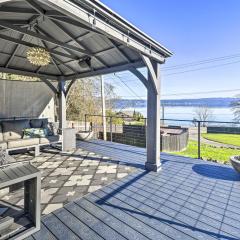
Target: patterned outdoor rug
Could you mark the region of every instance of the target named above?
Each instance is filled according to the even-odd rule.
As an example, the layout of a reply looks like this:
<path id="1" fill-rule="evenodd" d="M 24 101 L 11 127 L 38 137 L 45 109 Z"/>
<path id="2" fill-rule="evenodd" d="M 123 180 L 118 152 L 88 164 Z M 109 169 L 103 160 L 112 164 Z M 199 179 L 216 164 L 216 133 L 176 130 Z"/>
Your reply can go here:
<path id="1" fill-rule="evenodd" d="M 87 194 L 103 187 L 118 179 L 120 179 L 135 171 L 136 169 L 120 162 L 114 161 L 109 158 L 79 149 L 73 153 L 65 154 L 61 154 L 57 151 L 52 149 L 47 149 L 39 156 L 35 158 L 28 153 L 24 154 L 19 154 L 14 156 L 17 161 L 24 161 L 28 160 L 41 171 L 42 176 L 41 195 L 41 209 L 43 215 L 48 214 L 53 211 L 74 200 L 78 199 Z M 0 216 L 8 215 L 10 210 L 22 208 L 23 204 L 23 189 L 15 191 L 1 197 Z M 9 204 L 9 208 L 5 206 Z"/>

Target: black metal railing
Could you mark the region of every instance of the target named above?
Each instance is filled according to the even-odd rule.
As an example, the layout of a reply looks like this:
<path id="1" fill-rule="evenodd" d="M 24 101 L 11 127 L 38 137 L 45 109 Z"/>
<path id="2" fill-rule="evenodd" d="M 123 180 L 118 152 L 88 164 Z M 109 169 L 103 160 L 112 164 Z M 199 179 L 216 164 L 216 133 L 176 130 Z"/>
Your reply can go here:
<path id="1" fill-rule="evenodd" d="M 202 156 L 202 146 L 208 145 L 220 147 L 240 149 L 240 147 L 232 145 L 232 143 L 223 143 L 216 141 L 212 141 L 202 137 L 205 133 L 213 133 L 240 134 L 240 122 L 212 121 L 189 120 L 179 119 L 161 119 L 161 151 L 176 152 L 182 151 L 187 148 L 189 140 L 196 142 L 197 146 L 197 152 L 196 156 L 200 159 Z M 147 122 L 147 118 L 137 118 L 125 116 L 104 116 L 106 119 L 106 129 L 107 141 L 118 142 L 125 144 L 142 147 L 146 147 Z M 103 132 L 102 115 L 95 115 L 85 114 L 85 130 L 88 130 L 86 126 L 90 126 L 90 128 L 94 133 L 95 138 L 99 139 L 103 139 Z"/>

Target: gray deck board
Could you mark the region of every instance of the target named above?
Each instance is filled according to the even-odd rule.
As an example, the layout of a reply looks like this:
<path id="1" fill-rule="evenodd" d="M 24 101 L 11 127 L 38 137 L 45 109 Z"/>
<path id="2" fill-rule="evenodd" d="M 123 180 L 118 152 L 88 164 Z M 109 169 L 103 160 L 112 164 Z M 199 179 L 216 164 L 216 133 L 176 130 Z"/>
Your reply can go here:
<path id="1" fill-rule="evenodd" d="M 72 204 L 65 207 L 70 211 L 76 216 L 87 224 L 92 230 L 96 232 L 102 237 L 105 239 L 109 238 L 110 235 L 112 240 L 119 239 L 126 239 L 118 230 L 117 228 L 121 226 L 118 222 L 116 227 L 111 223 L 116 223 L 116 221 L 114 222 L 110 221 L 112 220 L 111 218 L 107 218 L 107 213 L 102 210 L 103 209 L 97 208 L 96 212 L 96 208 L 93 204 L 91 209 L 87 209 L 82 207 L 77 204 Z"/>
<path id="2" fill-rule="evenodd" d="M 74 240 L 78 240 L 80 239 L 71 229 L 67 227 L 65 223 L 60 220 L 53 214 L 49 214 L 46 218 L 45 216 L 44 219 L 42 221 L 45 226 L 57 239 L 62 240 L 67 240 L 65 239 Z"/>
<path id="3" fill-rule="evenodd" d="M 37 240 L 46 239 L 113 239 L 160 239 L 169 240 L 173 239 L 184 240 L 213 240 L 217 239 L 226 240 L 240 240 L 240 176 L 229 166 L 222 165 L 189 158 L 165 154 L 161 154 L 162 169 L 159 173 L 147 172 L 143 169 L 146 156 L 145 149 L 120 144 L 101 141 L 93 141 L 89 142 L 78 142 L 79 147 L 85 150 L 109 157 L 114 161 L 119 161 L 123 164 L 136 167 L 138 170 L 124 178 L 66 205 L 61 209 L 56 211 L 42 219 L 43 228 L 32 237 Z"/>
<path id="4" fill-rule="evenodd" d="M 113 229 L 122 236 L 123 236 L 127 239 L 147 239 L 146 237 L 134 229 L 129 226 L 126 222 L 116 217 L 112 214 L 110 214 L 102 208 L 100 209 L 94 204 L 89 202 L 84 199 L 81 200 L 84 200 L 77 203 L 77 204 L 82 208 L 87 210 L 93 214 L 94 214 L 100 218 L 103 223 L 107 225 Z M 109 235 L 105 237 L 109 238 L 111 236 Z"/>
<path id="5" fill-rule="evenodd" d="M 52 240 L 57 240 L 57 238 L 45 227 L 43 223 L 41 225 L 41 231 L 38 232 L 34 234 L 34 238 L 32 239 L 36 240 L 40 240 L 44 238 L 43 237 L 44 235 L 45 239 Z"/>
<path id="6" fill-rule="evenodd" d="M 55 215 L 65 223 L 68 228 L 69 228 L 82 239 L 90 240 L 94 239 L 101 240 L 103 239 L 98 233 L 86 225 L 75 216 L 74 215 L 74 210 L 72 213 L 70 210 L 69 212 L 67 207 L 64 208 L 58 211 L 56 211 Z M 68 208 L 71 209 L 71 206 Z"/>

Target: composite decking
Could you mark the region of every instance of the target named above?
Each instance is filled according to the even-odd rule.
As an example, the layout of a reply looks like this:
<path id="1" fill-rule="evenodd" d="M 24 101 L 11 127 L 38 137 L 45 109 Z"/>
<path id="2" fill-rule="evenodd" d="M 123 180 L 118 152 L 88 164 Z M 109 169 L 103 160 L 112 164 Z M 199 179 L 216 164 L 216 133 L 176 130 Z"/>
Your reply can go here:
<path id="1" fill-rule="evenodd" d="M 111 240 L 116 239 L 179 239 L 183 240 L 194 239 L 220 239 L 235 240 L 240 239 L 240 176 L 229 166 L 165 154 L 161 154 L 162 170 L 157 173 L 144 171 L 145 149 L 120 144 L 101 141 L 93 141 L 91 142 L 79 142 L 80 148 L 110 157 L 114 160 L 120 161 L 138 168 L 138 170 L 124 178 L 66 205 L 62 208 L 42 218 L 42 224 L 41 231 L 33 235 L 29 240 L 50 239 L 59 239 L 63 240 L 74 239 L 107 239 Z"/>

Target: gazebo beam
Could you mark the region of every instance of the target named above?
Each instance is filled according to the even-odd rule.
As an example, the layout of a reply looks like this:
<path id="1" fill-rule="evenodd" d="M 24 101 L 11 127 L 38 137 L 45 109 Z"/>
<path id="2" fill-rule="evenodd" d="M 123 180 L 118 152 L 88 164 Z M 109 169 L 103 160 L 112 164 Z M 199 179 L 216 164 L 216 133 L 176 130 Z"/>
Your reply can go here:
<path id="1" fill-rule="evenodd" d="M 50 53 L 51 58 L 52 62 L 57 70 L 60 74 L 61 75 L 63 75 L 63 73 L 57 64 L 53 55 L 53 54 Z M 43 42 L 45 41 L 41 41 L 42 44 L 44 48 L 48 50 L 47 45 Z M 39 73 L 40 69 L 41 71 L 42 66 L 40 66 L 36 72 L 37 73 Z"/>
<path id="2" fill-rule="evenodd" d="M 65 87 L 66 79 L 64 77 L 60 77 L 58 80 L 58 90 L 59 108 L 59 126 L 62 131 L 67 126 L 66 113 L 66 92 Z"/>
<path id="3" fill-rule="evenodd" d="M 39 33 L 41 33 L 46 36 L 50 38 L 54 38 L 53 37 L 41 28 L 39 26 L 35 26 L 35 29 L 38 30 Z M 79 60 L 78 61 L 82 59 L 82 57 L 76 56 L 78 55 L 74 52 L 68 49 L 64 49 L 64 51 L 65 51 L 71 55 L 75 57 L 75 60 Z M 58 45 L 56 48 L 48 48 L 49 51 L 52 49 L 52 50 L 60 47 Z M 86 55 L 83 56 L 86 57 Z"/>
<path id="4" fill-rule="evenodd" d="M 71 67 L 61 60 L 61 59 L 54 57 L 54 59 L 56 59 L 59 63 L 64 65 L 67 68 L 76 74 L 76 71 Z M 45 35 L 51 37 L 49 34 L 42 29 L 38 27 L 35 26 L 35 29 Z M 65 50 L 66 51 L 70 54 L 74 56 L 75 58 L 75 60 L 72 60 L 70 61 L 76 61 L 76 60 L 79 61 L 82 59 L 80 58 L 73 53 L 71 52 L 73 51 Z M 49 48 L 48 47 L 44 41 L 42 41 L 44 44 L 46 49 L 50 52 L 50 51 L 55 49 L 58 47 L 54 48 L 51 49 Z"/>
<path id="5" fill-rule="evenodd" d="M 11 19 L 4 19 L 4 21 L 8 22 L 14 25 L 27 25 L 28 24 L 28 20 L 14 19 L 15 20 Z"/>
<path id="6" fill-rule="evenodd" d="M 54 94 L 58 94 L 58 89 L 56 89 L 54 85 L 48 80 L 44 78 L 39 79 L 44 82 L 52 91 Z"/>
<path id="7" fill-rule="evenodd" d="M 17 44 L 12 54 L 8 60 L 7 61 L 5 65 L 5 67 L 8 67 L 10 64 L 15 55 L 18 50 L 20 46 L 20 44 Z M 29 25 L 36 21 L 39 17 L 39 15 L 35 16 L 37 15 L 32 16 L 27 22 L 27 25 Z M 22 34 L 21 38 L 20 39 L 20 40 L 24 40 L 25 36 L 25 34 Z"/>
<path id="8" fill-rule="evenodd" d="M 80 41 L 81 41 L 92 36 L 94 33 L 92 32 L 88 32 L 83 34 L 82 34 L 79 36 L 74 39 Z M 71 43 L 74 41 L 72 40 L 65 42 L 67 44 Z M 58 46 L 51 48 L 51 50 L 54 50 L 58 48 Z M 38 26 L 37 29 L 39 29 L 40 30 Z"/>
<path id="9" fill-rule="evenodd" d="M 22 33 L 29 36 L 39 39 L 43 40 L 50 43 L 58 46 L 62 48 L 78 52 L 91 56 L 91 53 L 82 49 L 76 47 L 71 45 L 65 44 L 65 43 L 49 37 L 39 34 L 36 33 L 32 31 L 24 29 L 20 27 L 15 26 L 4 21 L 0 20 L 0 26 L 1 26 L 5 28 L 10 29 L 17 32 Z"/>
<path id="10" fill-rule="evenodd" d="M 52 56 L 52 58 L 55 62 L 54 66 L 56 64 L 59 69 L 59 65 L 62 65 L 67 68 L 72 72 L 76 74 L 77 72 L 73 68 L 66 64 L 61 60 L 57 57 L 56 56 Z M 37 73 L 40 72 L 41 68 L 42 67 L 40 67 L 37 72 Z M 62 73 L 61 75 L 63 75 Z"/>
<path id="11" fill-rule="evenodd" d="M 74 71 L 76 70 L 66 64 L 60 59 L 58 57 L 54 56 L 51 53 L 52 60 L 55 66 L 59 71 L 60 73 L 61 71 L 61 75 L 64 75 L 60 68 L 59 67 L 57 63 L 58 62 L 63 65 L 71 71 L 76 74 L 78 72 Z M 43 30 L 38 27 L 35 26 L 36 30 L 41 32 L 47 36 L 48 36 L 50 35 Z M 49 49 L 46 43 L 43 40 L 41 41 L 45 48 L 46 48 L 50 53 L 51 49 Z M 37 72 L 39 72 L 41 69 L 41 67 L 40 67 Z M 69 50 L 68 52 L 71 54 L 71 53 Z M 77 56 L 76 57 L 77 59 Z"/>
<path id="12" fill-rule="evenodd" d="M 70 32 L 56 21 L 52 20 L 50 21 L 53 23 L 60 29 L 69 37 L 70 37 L 72 41 L 78 45 L 80 47 L 91 54 L 95 59 L 103 65 L 103 66 L 107 67 L 110 66 L 98 57 L 93 54 L 90 49 L 89 49 L 82 43 L 76 39 L 75 38 Z"/>
<path id="13" fill-rule="evenodd" d="M 0 8 L 0 12 L 3 13 L 11 13 L 26 14 L 32 14 L 36 15 L 35 14 L 39 15 L 40 14 L 33 9 L 28 8 L 12 7 L 7 7 L 3 6 Z"/>
<path id="14" fill-rule="evenodd" d="M 66 90 L 66 97 L 67 97 L 73 84 L 77 81 L 77 78 L 75 78 L 71 80 Z"/>
<path id="15" fill-rule="evenodd" d="M 0 72 L 14 74 L 23 76 L 27 76 L 40 78 L 44 78 L 52 80 L 56 80 L 57 77 L 55 75 L 41 74 L 32 72 L 25 70 L 14 69 L 2 67 L 0 67 Z"/>
<path id="16" fill-rule="evenodd" d="M 152 62 L 149 57 L 148 57 L 144 55 L 142 55 L 142 58 L 144 62 L 147 67 L 149 73 L 151 77 L 150 81 L 149 82 L 149 83 L 151 87 L 156 93 L 156 94 L 160 94 L 158 87 L 158 82 L 161 80 L 159 80 L 157 75 L 156 73 L 156 69 L 155 69 L 153 64 L 152 63 Z"/>
<path id="17" fill-rule="evenodd" d="M 88 31 L 94 32 L 94 33 L 102 35 L 103 34 L 94 29 L 81 23 L 82 22 L 75 21 L 74 19 L 70 18 L 66 17 L 68 16 L 62 17 L 52 16 L 46 15 L 51 19 L 56 20 L 60 22 L 67 23 L 74 26 L 82 28 Z"/>
<path id="18" fill-rule="evenodd" d="M 48 18 L 49 20 L 50 21 L 63 31 L 67 36 L 71 38 L 71 40 L 75 42 L 80 48 L 89 53 L 90 54 L 87 54 L 92 56 L 101 64 L 106 67 L 108 67 L 108 64 L 102 60 L 98 57 L 93 55 L 91 51 L 85 46 L 76 39 L 75 38 L 70 32 L 57 22 L 56 21 L 56 20 L 49 18 L 49 16 L 52 16 L 50 11 L 47 12 L 42 9 L 35 1 L 31 0 L 26 0 L 30 6 L 31 6 L 40 14 L 44 16 L 48 17 Z"/>
<path id="19" fill-rule="evenodd" d="M 129 70 L 129 68 L 133 67 L 137 68 L 145 66 L 143 65 L 145 64 L 141 61 L 136 62 L 132 63 L 117 65 L 118 66 L 114 66 L 107 68 L 105 68 L 97 70 L 80 73 L 76 75 L 71 75 L 66 77 L 66 80 L 70 80 L 74 78 L 78 78 L 78 79 L 82 78 L 91 77 L 95 76 L 108 74 L 118 72 Z"/>
<path id="20" fill-rule="evenodd" d="M 130 36 L 128 34 L 121 31 L 114 27 L 114 26 L 92 14 L 87 11 L 79 5 L 70 4 L 68 1 L 48 0 L 47 1 L 39 0 L 52 7 L 56 10 L 63 9 L 65 10 L 65 14 L 71 16 L 71 18 L 75 18 L 77 20 L 74 20 L 66 18 L 66 21 L 62 18 L 58 17 L 57 20 L 67 22 L 74 25 L 79 25 L 79 21 L 86 23 L 80 25 L 84 25 L 91 30 L 94 25 L 94 30 L 100 34 L 106 35 L 109 38 L 117 41 L 123 44 L 128 46 L 136 51 L 149 57 L 160 63 L 164 63 L 165 59 L 164 55 L 154 50 L 149 44 L 148 48 L 146 45 L 139 42 L 135 40 Z M 166 52 L 166 54 L 171 54 L 164 48 L 161 50 Z M 75 22 L 76 24 L 72 23 Z"/>
<path id="21" fill-rule="evenodd" d="M 50 20 L 53 24 L 63 32 L 75 43 L 82 49 L 86 51 L 87 51 L 91 52 L 88 50 L 86 50 L 86 48 L 82 46 L 82 45 L 78 39 L 75 39 L 75 38 L 70 31 L 65 28 L 56 21 L 52 20 Z"/>
<path id="22" fill-rule="evenodd" d="M 25 41 L 21 40 L 11 37 L 10 37 L 6 35 L 0 34 L 0 39 L 1 39 L 14 43 L 29 47 L 39 47 L 39 45 L 35 44 Z M 49 52 L 55 55 L 57 55 L 67 58 L 74 60 L 80 60 L 74 56 L 73 56 L 69 54 L 65 54 L 65 53 L 54 50 L 49 50 Z"/>
<path id="23" fill-rule="evenodd" d="M 6 63 L 5 65 L 6 69 L 10 64 L 15 55 L 18 50 L 20 46 L 20 44 L 17 44 L 15 48 L 14 49 L 14 50 L 9 58 Z M 24 40 L 25 35 L 23 33 L 20 39 L 21 41 Z"/>
<path id="24" fill-rule="evenodd" d="M 59 58 L 55 56 L 56 57 L 54 57 L 57 62 L 59 62 L 58 66 L 59 65 L 64 65 L 64 67 L 68 68 L 68 69 L 76 74 L 77 73 L 75 69 L 68 65 L 60 59 Z"/>
<path id="25" fill-rule="evenodd" d="M 130 63 L 131 61 L 128 57 L 118 46 L 112 39 L 108 38 L 106 36 L 95 30 L 94 29 L 82 24 L 71 19 L 64 18 L 64 19 L 62 18 L 52 17 L 52 20 L 63 22 L 67 22 L 69 24 L 77 26 L 81 25 L 80 26 L 80 27 L 88 31 L 90 31 L 96 34 L 98 34 L 106 37 L 108 41 L 113 45 L 113 49 L 116 49 L 121 56 L 128 62 Z M 98 61 L 100 59 L 97 57 L 97 53 L 96 56 L 93 52 L 93 54 Z M 98 54 L 99 56 L 99 53 Z"/>
<path id="26" fill-rule="evenodd" d="M 30 8 L 14 7 L 8 7 L 2 6 L 0 9 L 0 13 L 12 13 L 25 14 L 25 15 L 27 14 L 38 15 L 39 17 L 40 13 L 35 10 Z M 47 10 L 46 12 L 45 10 L 45 15 L 48 16 L 62 17 L 64 15 L 54 10 Z M 32 2 L 31 0 L 30 2 Z"/>
<path id="27" fill-rule="evenodd" d="M 41 15 L 48 16 L 58 16 L 62 17 L 64 15 L 54 10 L 46 10 L 42 9 L 40 5 L 39 4 L 38 5 L 36 1 L 32 0 L 25 0 L 33 9 Z"/>
<path id="28" fill-rule="evenodd" d="M 115 44 L 114 40 L 107 38 L 118 52 L 129 64 L 131 61 L 128 57 L 122 50 L 123 49 L 120 49 L 116 43 Z"/>
<path id="29" fill-rule="evenodd" d="M 149 90 L 149 83 L 148 79 L 146 79 L 144 75 L 137 69 L 135 67 L 131 67 L 130 69 L 129 67 L 129 71 L 133 74 L 143 83 L 147 90 L 148 88 Z"/>
<path id="30" fill-rule="evenodd" d="M 66 18 L 55 17 L 51 17 L 53 20 L 61 22 L 67 22 L 69 24 L 76 26 L 78 26 L 88 31 L 90 31 L 94 34 L 98 34 L 103 36 L 107 38 L 107 40 L 114 46 L 110 49 L 116 49 L 121 56 L 129 63 L 132 61 L 128 58 L 128 57 L 119 47 L 112 39 L 106 37 L 106 36 L 99 32 L 94 29 L 80 23 L 74 20 Z M 98 55 L 104 54 L 105 51 L 102 51 L 95 54 L 94 52 L 93 54 L 96 59 L 99 60 Z M 107 50 L 109 50 L 108 48 Z"/>
<path id="31" fill-rule="evenodd" d="M 35 11 L 42 15 L 46 14 L 45 13 L 45 11 L 33 0 L 25 0 Z"/>

